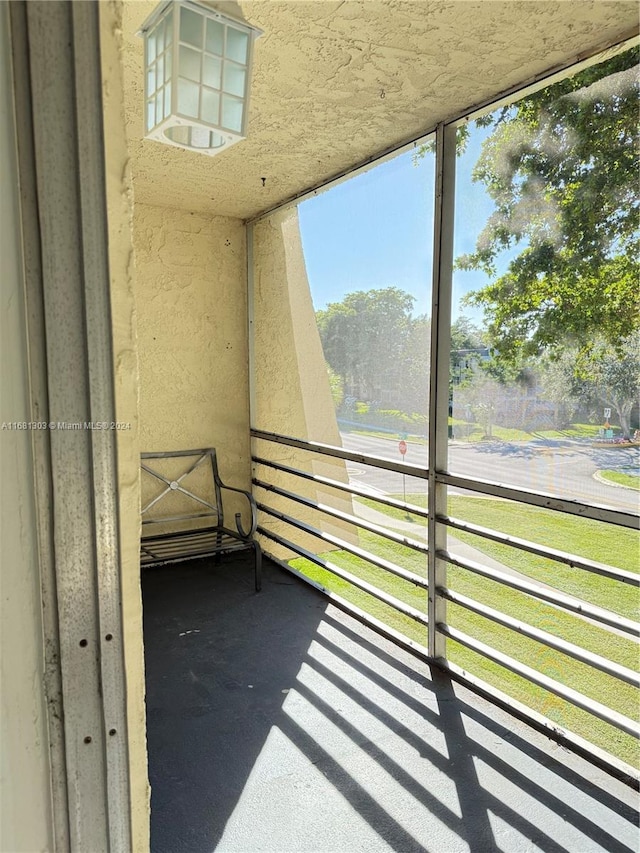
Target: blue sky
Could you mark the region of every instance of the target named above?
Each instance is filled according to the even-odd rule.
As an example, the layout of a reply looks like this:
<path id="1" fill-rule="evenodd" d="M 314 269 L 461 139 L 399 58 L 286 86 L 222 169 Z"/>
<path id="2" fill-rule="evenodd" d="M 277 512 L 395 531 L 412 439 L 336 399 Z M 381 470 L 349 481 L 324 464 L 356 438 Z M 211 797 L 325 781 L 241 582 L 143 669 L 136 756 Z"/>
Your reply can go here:
<path id="1" fill-rule="evenodd" d="M 415 165 L 413 152 L 409 151 L 300 204 L 299 219 L 308 275 L 315 308 L 324 308 L 328 303 L 341 301 L 348 292 L 396 286 L 412 294 L 415 299 L 414 314 L 430 314 L 433 228 L 434 154 L 428 154 Z M 481 185 L 471 183 L 471 172 L 479 154 L 481 143 L 488 133 L 487 129 L 473 129 L 465 154 L 457 160 L 455 255 L 473 250 L 476 237 L 494 207 Z M 482 286 L 487 281 L 483 273 L 455 271 L 453 318 L 462 312 L 480 325 L 482 313 L 467 307 L 459 309 L 459 299 L 468 291 Z"/>

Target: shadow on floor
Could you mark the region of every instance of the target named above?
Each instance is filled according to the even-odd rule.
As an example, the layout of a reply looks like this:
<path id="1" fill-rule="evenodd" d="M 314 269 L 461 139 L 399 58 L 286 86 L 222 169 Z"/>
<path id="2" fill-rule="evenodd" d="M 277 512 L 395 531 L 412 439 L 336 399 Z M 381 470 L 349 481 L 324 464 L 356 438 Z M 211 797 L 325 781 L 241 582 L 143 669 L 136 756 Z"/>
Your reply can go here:
<path id="1" fill-rule="evenodd" d="M 455 853 L 459 851 L 556 851 L 621 853 L 638 849 L 633 792 L 434 670 L 422 664 L 327 603 L 326 598 L 266 560 L 263 593 L 254 594 L 250 561 L 239 555 L 216 566 L 207 561 L 151 570 L 143 578 L 149 765 L 152 790 L 152 853 L 287 851 L 299 853 L 369 851 Z"/>

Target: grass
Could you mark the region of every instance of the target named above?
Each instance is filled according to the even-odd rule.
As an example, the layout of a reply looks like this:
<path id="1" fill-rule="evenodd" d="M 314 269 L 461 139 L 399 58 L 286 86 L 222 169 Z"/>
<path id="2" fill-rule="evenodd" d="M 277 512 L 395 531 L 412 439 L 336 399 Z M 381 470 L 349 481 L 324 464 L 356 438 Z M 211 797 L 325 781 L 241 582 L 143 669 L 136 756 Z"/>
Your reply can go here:
<path id="1" fill-rule="evenodd" d="M 633 531 L 614 529 L 579 518 L 530 507 L 515 507 L 503 501 L 451 495 L 449 514 L 495 529 L 633 571 L 638 571 L 638 540 Z M 450 602 L 447 606 L 447 623 L 632 719 L 638 716 L 638 691 L 631 686 Z M 638 664 L 638 647 L 632 640 L 612 633 L 571 614 L 452 565 L 448 568 L 447 585 L 452 589 L 519 620 L 634 670 Z M 448 641 L 449 659 L 565 727 L 631 764 L 638 764 L 639 753 L 635 739 L 454 642 Z M 547 560 L 455 530 L 455 537 L 530 577 L 631 618 L 638 618 L 638 594 L 632 587 Z M 423 645 L 427 643 L 427 628 L 306 560 L 295 560 L 292 565 Z M 341 550 L 324 553 L 323 557 L 426 613 L 426 591 L 371 565 Z M 426 578 L 426 556 L 365 531 L 359 534 L 360 546 Z M 388 515 L 392 529 L 394 520 L 405 520 L 404 512 L 362 500 Z M 425 495 L 410 495 L 408 501 L 425 506 Z"/>
<path id="2" fill-rule="evenodd" d="M 632 474 L 617 470 L 599 470 L 599 476 L 608 481 L 629 488 L 640 490 L 640 475 L 636 474 Z"/>

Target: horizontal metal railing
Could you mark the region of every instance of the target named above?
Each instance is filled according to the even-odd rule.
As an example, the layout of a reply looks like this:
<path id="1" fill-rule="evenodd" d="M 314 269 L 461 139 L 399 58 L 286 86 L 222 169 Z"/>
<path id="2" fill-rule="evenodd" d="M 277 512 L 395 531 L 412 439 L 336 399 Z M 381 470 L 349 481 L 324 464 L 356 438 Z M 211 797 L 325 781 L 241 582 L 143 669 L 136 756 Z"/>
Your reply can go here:
<path id="1" fill-rule="evenodd" d="M 314 527 L 263 503 L 257 502 L 257 508 L 273 517 L 285 522 L 290 525 L 331 545 L 348 552 L 392 574 L 417 586 L 427 589 L 427 580 L 414 573 L 397 566 L 393 563 L 369 552 L 331 534 Z"/>
<path id="2" fill-rule="evenodd" d="M 555 591 L 552 587 L 546 587 L 536 582 L 523 580 L 494 568 L 488 568 L 477 562 L 457 556 L 451 552 L 441 551 L 437 555 L 447 562 L 522 592 L 534 598 L 547 602 L 565 610 L 599 623 L 605 627 L 609 627 L 632 636 L 640 636 L 640 624 L 603 608 L 588 604 L 580 599 Z"/>
<path id="3" fill-rule="evenodd" d="M 315 502 L 296 493 L 283 489 L 258 478 L 252 478 L 253 484 L 268 491 L 294 501 L 312 509 L 318 510 L 339 520 L 352 524 L 396 543 L 426 554 L 428 550 L 427 545 L 416 540 L 396 534 L 381 526 L 341 511 L 327 505 Z"/>
<path id="4" fill-rule="evenodd" d="M 439 560 L 508 587 L 605 629 L 633 639 L 640 636 L 640 623 L 562 592 L 549 585 L 481 564 L 450 551 L 438 550 L 435 555 Z M 640 737 L 640 725 L 634 720 L 486 644 L 443 621 L 437 621 L 437 632 L 629 735 Z M 479 602 L 444 585 L 433 590 L 433 597 L 453 604 L 631 686 L 640 687 L 638 672 Z M 434 481 L 460 489 L 633 529 L 638 528 L 638 517 L 631 513 L 482 480 L 437 472 Z M 436 516 L 438 524 L 569 566 L 629 586 L 640 587 L 640 578 L 636 574 L 445 515 Z M 425 479 L 429 472 L 424 468 L 260 430 L 252 430 L 252 438 Z M 425 554 L 429 551 L 428 545 L 268 482 L 264 477 L 255 477 L 254 485 L 271 493 Z M 419 624 L 428 625 L 427 616 L 399 600 L 262 525 L 257 529 L 266 537 L 415 619 Z M 426 579 L 264 503 L 258 508 L 267 515 L 363 559 L 427 590 Z M 375 495 L 351 484 L 321 476 L 255 454 L 254 463 L 303 480 L 426 518 L 427 510 L 384 495 Z M 585 740 L 514 700 L 445 659 L 439 662 L 460 680 L 488 695 L 496 693 L 497 701 L 583 752 Z M 429 650 L 375 619 L 361 609 L 342 601 L 342 605 L 376 629 L 397 634 L 396 640 L 406 647 L 416 646 L 417 653 L 429 657 Z M 593 754 L 609 768 L 638 781 L 638 772 L 613 756 L 602 760 L 603 750 L 593 746 Z"/>
<path id="5" fill-rule="evenodd" d="M 564 699 L 573 705 L 596 716 L 613 726 L 635 737 L 640 737 L 640 726 L 637 722 L 621 714 L 610 709 L 602 704 L 518 661 L 469 636 L 463 632 L 444 623 L 440 623 L 438 627 L 441 633 L 476 652 L 516 674 L 535 684 Z"/>
<path id="6" fill-rule="evenodd" d="M 439 516 L 438 520 L 450 527 L 466 532 L 558 562 L 573 568 L 580 569 L 613 579 L 633 586 L 640 587 L 640 575 L 620 569 L 615 568 L 564 552 L 555 550 L 520 538 L 503 534 L 496 531 L 448 516 Z"/>
<path id="7" fill-rule="evenodd" d="M 416 505 L 397 500 L 381 494 L 376 494 L 374 498 L 370 491 L 347 483 L 318 475 L 268 460 L 262 457 L 254 456 L 252 461 L 256 464 L 260 464 L 282 472 L 288 473 L 316 483 L 325 486 L 367 499 L 375 499 L 376 502 L 426 519 L 428 515 L 427 510 Z"/>
<path id="8" fill-rule="evenodd" d="M 508 616 L 503 613 L 447 588 L 440 588 L 437 593 L 447 600 L 523 635 L 595 668 L 612 676 L 640 688 L 640 673 L 611 661 L 601 656 L 586 650 L 581 647 L 563 640 L 548 632 L 533 627 L 521 621 Z"/>
<path id="9" fill-rule="evenodd" d="M 399 463 L 377 456 L 349 451 L 331 445 L 299 439 L 262 430 L 252 429 L 251 434 L 252 438 L 260 439 L 292 447 L 335 458 L 369 465 L 373 467 L 394 471 L 426 480 L 428 475 L 427 468 L 405 463 Z"/>
<path id="10" fill-rule="evenodd" d="M 259 526 L 258 531 L 285 547 L 365 592 L 407 616 L 422 624 L 427 626 L 427 619 L 426 615 L 397 598 L 392 596 L 344 569 L 322 558 L 305 548 L 264 528 Z"/>
<path id="11" fill-rule="evenodd" d="M 489 496 L 497 497 L 537 507 L 575 515 L 580 517 L 637 530 L 639 521 L 638 516 L 629 512 L 602 505 L 589 504 L 573 499 L 562 498 L 555 495 L 508 486 L 492 481 L 437 472 L 436 477 L 438 482 L 456 488 L 473 491 Z"/>

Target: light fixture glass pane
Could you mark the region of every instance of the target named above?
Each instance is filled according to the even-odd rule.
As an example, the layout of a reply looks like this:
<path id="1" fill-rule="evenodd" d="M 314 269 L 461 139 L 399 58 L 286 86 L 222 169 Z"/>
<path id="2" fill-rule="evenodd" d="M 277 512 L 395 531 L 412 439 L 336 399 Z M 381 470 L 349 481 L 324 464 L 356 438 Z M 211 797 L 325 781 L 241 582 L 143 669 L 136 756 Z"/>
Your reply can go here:
<path id="1" fill-rule="evenodd" d="M 161 90 L 155 95 L 156 101 L 156 124 L 160 124 L 164 118 L 164 109 L 163 94 L 163 90 Z"/>
<path id="2" fill-rule="evenodd" d="M 149 96 L 153 95 L 156 89 L 156 65 L 154 64 L 148 68 L 147 77 L 147 95 Z"/>
<path id="3" fill-rule="evenodd" d="M 170 115 L 171 111 L 171 82 L 169 82 L 165 85 L 164 92 L 164 113 L 165 117 Z"/>
<path id="4" fill-rule="evenodd" d="M 155 98 L 150 98 L 147 102 L 147 117 L 146 121 L 147 127 L 146 129 L 148 133 L 155 125 Z"/>
<path id="5" fill-rule="evenodd" d="M 226 61 L 224 69 L 224 85 L 223 90 L 228 93 L 236 95 L 240 97 L 244 97 L 244 91 L 246 71 L 245 67 L 234 64 Z"/>
<path id="6" fill-rule="evenodd" d="M 159 124 L 164 118 L 164 99 L 163 88 L 156 95 L 156 124 Z"/>
<path id="7" fill-rule="evenodd" d="M 180 40 L 202 49 L 203 39 L 203 16 L 186 7 L 180 7 Z"/>
<path id="8" fill-rule="evenodd" d="M 178 100 L 177 111 L 186 116 L 198 118 L 199 96 L 200 87 L 195 83 L 179 78 L 178 81 Z"/>
<path id="9" fill-rule="evenodd" d="M 218 92 L 204 88 L 202 90 L 202 100 L 201 119 L 208 123 L 219 125 L 219 118 L 220 96 Z"/>
<path id="10" fill-rule="evenodd" d="M 163 52 L 164 48 L 164 40 L 165 24 L 163 19 L 157 26 L 155 31 L 156 41 L 156 47 L 157 55 L 159 55 Z"/>
<path id="11" fill-rule="evenodd" d="M 154 62 L 156 57 L 156 30 L 153 30 L 148 34 L 147 39 L 147 64 Z"/>
<path id="12" fill-rule="evenodd" d="M 167 48 L 172 44 L 173 40 L 173 14 L 174 13 L 170 12 L 165 19 L 164 47 Z"/>
<path id="13" fill-rule="evenodd" d="M 179 49 L 179 73 L 181 77 L 186 77 L 192 80 L 199 82 L 201 78 L 201 53 L 195 51 L 190 48 L 181 45 Z"/>
<path id="14" fill-rule="evenodd" d="M 156 64 L 157 86 L 162 86 L 164 79 L 164 54 L 158 58 Z"/>
<path id="15" fill-rule="evenodd" d="M 215 57 L 210 57 L 205 54 L 204 59 L 204 70 L 203 81 L 206 85 L 217 89 L 221 89 L 221 76 L 222 60 Z"/>
<path id="16" fill-rule="evenodd" d="M 226 56 L 232 60 L 246 64 L 247 58 L 248 34 L 232 27 L 227 27 Z"/>
<path id="17" fill-rule="evenodd" d="M 224 37 L 224 29 L 223 25 L 216 21 L 210 19 L 207 21 L 206 38 L 206 42 L 205 46 L 207 51 L 221 56 L 223 55 Z"/>
<path id="18" fill-rule="evenodd" d="M 221 123 L 223 127 L 236 132 L 240 132 L 242 128 L 243 108 L 243 101 L 232 97 L 228 95 L 223 95 L 222 100 L 222 119 Z"/>
<path id="19" fill-rule="evenodd" d="M 170 47 L 165 54 L 164 70 L 165 72 L 164 76 L 165 82 L 169 80 L 171 76 L 172 70 L 172 50 Z"/>

